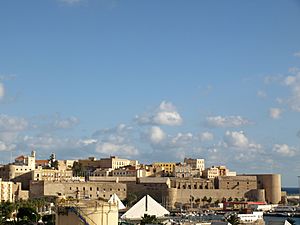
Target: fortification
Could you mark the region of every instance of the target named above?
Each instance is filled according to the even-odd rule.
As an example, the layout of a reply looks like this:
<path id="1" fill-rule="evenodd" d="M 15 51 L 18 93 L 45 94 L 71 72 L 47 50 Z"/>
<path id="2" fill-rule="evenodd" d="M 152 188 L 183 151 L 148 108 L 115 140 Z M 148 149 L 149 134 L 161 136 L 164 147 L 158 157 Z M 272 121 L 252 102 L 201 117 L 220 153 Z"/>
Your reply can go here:
<path id="1" fill-rule="evenodd" d="M 264 189 L 265 191 L 265 198 L 268 203 L 276 204 L 280 202 L 281 200 L 281 175 L 279 174 L 259 174 L 255 176 L 257 177 L 258 190 L 259 189 Z"/>

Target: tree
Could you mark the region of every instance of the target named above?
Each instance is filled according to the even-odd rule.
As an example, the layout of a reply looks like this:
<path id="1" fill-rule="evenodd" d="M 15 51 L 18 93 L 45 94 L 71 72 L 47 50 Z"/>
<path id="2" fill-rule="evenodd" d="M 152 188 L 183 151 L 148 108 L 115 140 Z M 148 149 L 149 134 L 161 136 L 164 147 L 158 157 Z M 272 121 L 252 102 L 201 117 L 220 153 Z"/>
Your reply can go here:
<path id="1" fill-rule="evenodd" d="M 230 223 L 232 225 L 239 225 L 240 224 L 238 216 L 235 214 L 230 215 L 227 219 L 226 217 L 226 221 Z"/>
<path id="2" fill-rule="evenodd" d="M 144 214 L 144 216 L 143 216 L 141 221 L 141 225 L 152 224 L 163 224 L 159 222 L 155 215 L 152 215 Z"/>
<path id="3" fill-rule="evenodd" d="M 214 203 L 215 206 L 218 206 L 220 202 L 219 200 L 216 200 Z"/>
<path id="4" fill-rule="evenodd" d="M 137 200 L 138 200 L 136 195 L 132 193 L 128 193 L 127 198 L 124 199 L 123 202 L 126 206 L 131 206 L 137 202 Z"/>
<path id="5" fill-rule="evenodd" d="M 205 196 L 200 200 L 203 202 L 204 205 L 207 200 L 207 197 Z"/>
<path id="6" fill-rule="evenodd" d="M 190 200 L 189 198 L 190 204 L 192 207 L 192 203 L 194 202 L 194 196 L 190 195 Z"/>
<path id="7" fill-rule="evenodd" d="M 233 201 L 232 197 L 229 197 L 227 201 L 229 202 Z"/>
<path id="8" fill-rule="evenodd" d="M 207 200 L 208 204 L 211 204 L 212 200 L 212 198 L 210 196 Z"/>
<path id="9" fill-rule="evenodd" d="M 13 212 L 15 208 L 13 203 L 9 202 L 2 202 L 0 205 L 0 217 L 3 221 L 7 221 L 6 220 L 11 218 L 12 212 Z"/>
<path id="10" fill-rule="evenodd" d="M 50 156 L 49 161 L 49 165 L 51 168 L 58 169 L 58 161 L 57 161 L 54 153 L 53 152 Z"/>
<path id="11" fill-rule="evenodd" d="M 199 208 L 200 205 L 200 201 L 201 202 L 200 198 L 197 198 L 195 201 L 195 202 Z"/>
<path id="12" fill-rule="evenodd" d="M 30 207 L 22 207 L 18 209 L 17 217 L 18 221 L 25 221 L 29 223 L 33 223 L 38 221 L 40 217 L 39 215 L 34 208 Z"/>
<path id="13" fill-rule="evenodd" d="M 73 176 L 84 176 L 85 170 L 82 164 L 78 162 L 75 161 L 72 168 L 73 174 Z"/>

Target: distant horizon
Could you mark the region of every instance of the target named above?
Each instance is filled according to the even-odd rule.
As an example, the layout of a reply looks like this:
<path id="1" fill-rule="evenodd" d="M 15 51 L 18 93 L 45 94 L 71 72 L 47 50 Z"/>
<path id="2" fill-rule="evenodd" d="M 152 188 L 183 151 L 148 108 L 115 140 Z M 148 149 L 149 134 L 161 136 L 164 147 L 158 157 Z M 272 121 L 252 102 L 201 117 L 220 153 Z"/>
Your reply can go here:
<path id="1" fill-rule="evenodd" d="M 49 156 L 50 152 L 56 152 L 58 158 L 85 158 L 92 155 L 98 158 L 108 155 L 117 155 L 142 161 L 181 161 L 185 156 L 206 159 L 207 165 L 220 164 L 240 173 L 281 173 L 283 186 L 297 186 L 300 168 L 300 118 L 300 2 L 295 0 L 263 1 L 258 0 L 246 1 L 230 0 L 225 2 L 215 1 L 160 1 L 76 0 L 31 0 L 23 1 L 11 0 L 0 2 L 0 144 L 1 162 L 8 162 L 12 155 L 26 154 L 32 149 L 38 150 L 37 157 L 44 158 Z"/>

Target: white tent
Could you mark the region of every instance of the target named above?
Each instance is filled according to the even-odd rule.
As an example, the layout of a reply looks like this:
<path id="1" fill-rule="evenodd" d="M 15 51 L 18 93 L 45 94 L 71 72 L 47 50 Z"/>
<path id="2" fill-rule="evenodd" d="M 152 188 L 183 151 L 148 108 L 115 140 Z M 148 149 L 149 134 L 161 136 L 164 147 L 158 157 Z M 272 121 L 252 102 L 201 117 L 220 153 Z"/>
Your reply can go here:
<path id="1" fill-rule="evenodd" d="M 151 215 L 153 215 L 157 217 L 158 218 L 162 217 L 167 214 L 169 214 L 171 213 L 167 210 L 157 202 L 151 197 L 148 195 L 146 195 L 138 202 L 133 206 L 124 214 L 123 214 L 121 218 L 123 219 L 136 220 L 140 220 L 144 215 L 145 214 L 153 216 Z"/>
<path id="2" fill-rule="evenodd" d="M 124 209 L 126 208 L 117 195 L 114 193 L 109 200 L 108 203 L 117 203 L 119 211 L 120 210 Z"/>

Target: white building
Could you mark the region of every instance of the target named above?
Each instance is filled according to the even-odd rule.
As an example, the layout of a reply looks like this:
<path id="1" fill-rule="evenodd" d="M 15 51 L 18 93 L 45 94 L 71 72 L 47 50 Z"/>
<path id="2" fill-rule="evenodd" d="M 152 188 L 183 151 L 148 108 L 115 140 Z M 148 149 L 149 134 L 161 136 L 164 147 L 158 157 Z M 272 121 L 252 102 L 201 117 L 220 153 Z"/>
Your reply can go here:
<path id="1" fill-rule="evenodd" d="M 185 162 L 186 164 L 191 166 L 193 170 L 194 169 L 199 169 L 200 171 L 200 172 L 204 170 L 205 168 L 205 160 L 203 159 L 197 159 L 189 158 L 185 158 L 184 160 L 184 164 Z"/>

